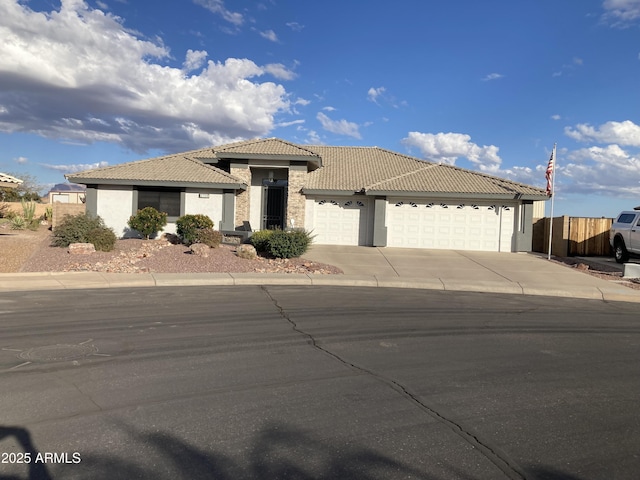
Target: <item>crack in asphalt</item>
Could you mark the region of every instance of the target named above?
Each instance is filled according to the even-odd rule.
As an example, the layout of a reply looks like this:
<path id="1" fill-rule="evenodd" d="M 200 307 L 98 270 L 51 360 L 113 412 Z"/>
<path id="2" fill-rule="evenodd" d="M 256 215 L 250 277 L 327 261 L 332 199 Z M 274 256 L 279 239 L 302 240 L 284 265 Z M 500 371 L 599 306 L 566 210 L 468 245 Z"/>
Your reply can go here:
<path id="1" fill-rule="evenodd" d="M 329 356 L 348 367 L 370 376 L 390 387 L 412 402 L 420 409 L 436 420 L 449 427 L 452 431 L 466 442 L 481 452 L 483 456 L 504 473 L 511 480 L 527 480 L 524 472 L 513 462 L 495 448 L 484 442 L 476 435 L 467 430 L 460 424 L 446 417 L 422 401 L 399 382 L 363 367 L 350 362 L 319 344 L 313 335 L 301 329 L 272 295 L 264 284 L 260 287 L 279 312 L 282 318 L 288 322 L 294 331 L 307 338 L 310 345 L 314 348 Z"/>

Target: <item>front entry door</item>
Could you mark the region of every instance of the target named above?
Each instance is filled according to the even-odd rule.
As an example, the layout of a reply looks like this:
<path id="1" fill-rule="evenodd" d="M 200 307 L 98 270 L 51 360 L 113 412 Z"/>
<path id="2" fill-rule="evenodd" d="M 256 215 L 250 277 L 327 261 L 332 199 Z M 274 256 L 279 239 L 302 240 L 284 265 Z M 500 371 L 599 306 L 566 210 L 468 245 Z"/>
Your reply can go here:
<path id="1" fill-rule="evenodd" d="M 286 195 L 288 182 L 285 180 L 263 180 L 263 202 L 262 229 L 285 229 Z"/>

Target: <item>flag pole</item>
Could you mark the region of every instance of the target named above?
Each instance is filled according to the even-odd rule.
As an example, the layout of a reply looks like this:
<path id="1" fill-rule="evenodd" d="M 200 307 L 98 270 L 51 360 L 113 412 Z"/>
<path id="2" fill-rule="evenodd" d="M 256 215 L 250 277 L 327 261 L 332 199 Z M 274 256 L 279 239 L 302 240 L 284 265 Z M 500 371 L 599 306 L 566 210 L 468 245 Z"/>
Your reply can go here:
<path id="1" fill-rule="evenodd" d="M 551 156 L 551 159 L 547 168 L 547 173 L 551 167 L 551 186 L 550 190 L 551 198 L 550 223 L 549 231 L 548 254 L 548 260 L 550 260 L 552 251 L 552 243 L 553 221 L 554 210 L 555 190 L 556 163 L 556 142 L 554 145 Z"/>

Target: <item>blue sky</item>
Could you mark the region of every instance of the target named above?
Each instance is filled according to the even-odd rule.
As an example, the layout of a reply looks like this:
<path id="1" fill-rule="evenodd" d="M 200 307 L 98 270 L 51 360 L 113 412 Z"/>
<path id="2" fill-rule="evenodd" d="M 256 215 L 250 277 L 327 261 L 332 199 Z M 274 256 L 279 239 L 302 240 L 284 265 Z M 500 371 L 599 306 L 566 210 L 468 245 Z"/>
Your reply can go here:
<path id="1" fill-rule="evenodd" d="M 0 0 L 0 171 L 33 174 L 45 187 L 63 181 L 65 173 L 255 137 L 276 137 L 302 144 L 378 146 L 436 162 L 444 162 L 544 188 L 544 173 L 554 141 L 558 144 L 555 215 L 611 216 L 640 202 L 640 0 L 450 0 L 446 1 L 398 0 L 305 1 L 295 0 L 171 0 L 164 2 L 141 0 L 29 0 Z"/>

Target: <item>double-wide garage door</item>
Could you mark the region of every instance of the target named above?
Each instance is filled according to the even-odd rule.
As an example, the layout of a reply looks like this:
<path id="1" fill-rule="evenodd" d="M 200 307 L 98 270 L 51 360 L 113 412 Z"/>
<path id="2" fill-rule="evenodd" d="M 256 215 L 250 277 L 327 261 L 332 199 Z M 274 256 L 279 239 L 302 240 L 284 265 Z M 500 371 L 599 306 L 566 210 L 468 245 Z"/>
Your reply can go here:
<path id="1" fill-rule="evenodd" d="M 372 231 L 372 215 L 371 200 L 365 197 L 318 197 L 307 199 L 306 208 L 306 228 L 313 231 L 315 243 L 331 245 L 371 245 Z"/>
<path id="2" fill-rule="evenodd" d="M 508 205 L 497 203 L 469 203 L 449 204 L 434 200 L 406 199 L 390 199 L 387 208 L 387 246 L 413 248 L 494 251 L 512 251 L 512 242 L 514 231 L 514 215 L 515 205 Z"/>

